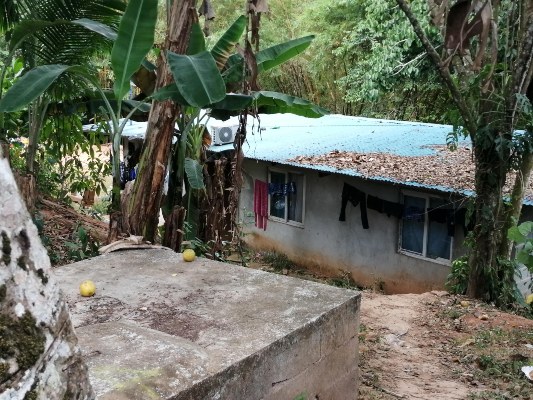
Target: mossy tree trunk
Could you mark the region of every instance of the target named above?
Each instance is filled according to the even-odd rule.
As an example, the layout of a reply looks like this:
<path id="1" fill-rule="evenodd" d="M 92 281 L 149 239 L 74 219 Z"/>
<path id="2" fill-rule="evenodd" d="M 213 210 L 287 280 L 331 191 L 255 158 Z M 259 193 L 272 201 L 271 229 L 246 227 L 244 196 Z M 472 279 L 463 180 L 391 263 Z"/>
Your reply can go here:
<path id="1" fill-rule="evenodd" d="M 476 192 L 475 205 L 476 224 L 473 233 L 476 242 L 471 251 L 469 258 L 470 272 L 467 293 L 470 297 L 492 300 L 494 295 L 497 291 L 492 285 L 497 282 L 498 270 L 498 253 L 505 223 L 505 214 L 502 192 L 508 168 L 493 143 L 490 147 L 486 148 L 480 145 L 474 146 L 474 150 L 476 162 L 475 183 Z"/>
<path id="2" fill-rule="evenodd" d="M 39 239 L 37 231 L 21 198 L 7 161 L 0 152 L 0 226 L 0 393 L 2 398 L 17 399 L 93 399 L 94 395 L 89 382 L 87 368 L 83 362 L 66 304 L 63 300 L 58 286 L 50 274 L 51 270 L 49 258 Z"/>

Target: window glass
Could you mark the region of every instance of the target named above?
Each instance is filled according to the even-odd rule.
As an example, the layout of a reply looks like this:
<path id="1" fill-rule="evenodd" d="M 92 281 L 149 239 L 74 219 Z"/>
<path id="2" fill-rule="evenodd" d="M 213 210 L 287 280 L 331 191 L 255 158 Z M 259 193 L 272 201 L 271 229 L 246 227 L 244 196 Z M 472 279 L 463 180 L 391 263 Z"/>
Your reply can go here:
<path id="1" fill-rule="evenodd" d="M 297 222 L 303 222 L 303 199 L 304 177 L 302 174 L 295 174 L 289 173 L 288 176 L 289 189 L 287 198 L 288 200 L 288 219 Z"/>
<path id="2" fill-rule="evenodd" d="M 437 221 L 433 218 L 428 219 L 428 230 L 427 253 L 427 257 L 436 259 L 437 258 L 450 259 L 451 238 L 448 234 L 447 220 L 444 216 Z M 441 199 L 431 198 L 430 201 L 430 208 L 438 208 L 445 213 L 448 210 L 445 207 L 445 201 Z"/>
<path id="3" fill-rule="evenodd" d="M 281 191 L 273 192 L 270 196 L 270 215 L 278 218 L 285 219 L 285 208 L 286 196 Z M 280 189 L 285 182 L 285 174 L 277 172 L 270 172 L 270 183 L 279 185 Z"/>
<path id="4" fill-rule="evenodd" d="M 426 200 L 422 198 L 410 196 L 404 196 L 404 213 L 402 229 L 401 247 L 406 250 L 414 252 L 423 255 L 423 246 L 425 223 L 425 208 Z"/>

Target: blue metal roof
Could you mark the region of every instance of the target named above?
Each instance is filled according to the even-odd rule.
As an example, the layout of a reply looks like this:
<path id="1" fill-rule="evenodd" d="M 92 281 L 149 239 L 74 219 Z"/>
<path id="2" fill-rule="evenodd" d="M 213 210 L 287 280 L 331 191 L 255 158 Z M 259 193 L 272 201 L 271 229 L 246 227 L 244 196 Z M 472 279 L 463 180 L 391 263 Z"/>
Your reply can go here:
<path id="1" fill-rule="evenodd" d="M 298 156 L 307 156 L 320 155 L 334 150 L 365 153 L 372 152 L 394 154 L 404 156 L 417 156 L 434 154 L 435 150 L 428 147 L 434 145 L 446 145 L 446 135 L 452 131 L 452 126 L 425 123 L 398 121 L 336 115 L 329 115 L 316 119 L 297 116 L 289 114 L 273 114 L 271 115 L 260 115 L 260 121 L 250 118 L 248 122 L 247 142 L 243 148 L 246 157 L 254 159 L 284 163 L 289 159 Z M 211 146 L 210 150 L 217 151 L 229 149 L 231 145 Z M 211 119 L 208 125 L 217 127 L 218 121 Z M 227 126 L 238 122 L 231 120 L 223 124 Z"/>
<path id="2" fill-rule="evenodd" d="M 459 190 L 444 186 L 423 184 L 410 181 L 399 181 L 387 177 L 362 175 L 355 169 L 340 169 L 325 165 L 313 165 L 287 161 L 298 156 L 312 156 L 323 155 L 335 150 L 362 153 L 386 153 L 402 156 L 419 156 L 437 154 L 433 146 L 446 146 L 446 137 L 454 128 L 450 125 L 446 125 L 335 115 L 329 115 L 316 119 L 297 116 L 289 114 L 273 114 L 271 115 L 260 115 L 259 121 L 249 117 L 248 124 L 247 140 L 243 147 L 245 158 L 272 162 L 309 169 L 345 175 L 450 193 L 458 193 L 468 196 L 475 195 L 471 190 Z M 238 125 L 238 119 L 233 119 L 223 122 L 211 119 L 208 123 L 208 127 Z M 211 146 L 210 150 L 216 152 L 233 149 L 233 144 L 218 146 Z M 459 144 L 470 144 L 470 139 L 460 139 Z M 525 199 L 524 204 L 533 205 L 533 201 Z"/>

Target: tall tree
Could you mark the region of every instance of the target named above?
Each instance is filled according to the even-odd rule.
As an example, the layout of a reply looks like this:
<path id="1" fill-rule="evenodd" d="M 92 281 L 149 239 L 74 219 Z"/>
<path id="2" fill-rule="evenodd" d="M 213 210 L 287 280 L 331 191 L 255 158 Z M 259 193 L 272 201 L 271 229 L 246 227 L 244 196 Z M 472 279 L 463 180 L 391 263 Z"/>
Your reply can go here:
<path id="1" fill-rule="evenodd" d="M 433 20 L 446 21 L 444 46 L 447 51 L 446 60 L 440 57 L 405 0 L 395 0 L 409 20 L 448 89 L 460 116 L 458 121 L 472 141 L 475 161 L 475 214 L 476 222 L 473 234 L 473 245 L 469 259 L 470 272 L 467 292 L 470 296 L 506 303 L 502 287 L 513 285 L 514 270 L 501 260 L 508 258 L 506 229 L 517 222 L 508 220 L 516 211 L 509 212 L 503 201 L 503 188 L 509 173 L 516 161 L 527 160 L 527 148 L 516 148 L 516 130 L 519 125 L 520 109 L 518 99 L 526 94 L 533 70 L 533 0 L 506 2 L 485 0 L 459 1 L 452 3 L 448 1 L 430 1 Z M 478 43 L 474 62 L 470 54 L 475 49 L 469 45 L 476 39 Z M 522 201 L 515 204 L 519 211 Z M 452 67 L 456 77 L 449 71 Z"/>
<path id="2" fill-rule="evenodd" d="M 44 248 L 41 243 L 35 226 L 20 196 L 9 166 L 0 149 L 0 228 L 0 391 L 2 398 L 17 399 L 93 399 L 94 395 L 89 382 L 87 369 L 82 359 L 67 307 L 57 284 L 51 275 L 50 261 Z"/>
<path id="3" fill-rule="evenodd" d="M 138 178 L 136 179 L 128 206 L 128 210 L 125 230 L 153 241 L 157 230 L 162 192 L 170 153 L 176 118 L 180 109 L 170 100 L 154 101 L 150 114 L 142 157 L 139 164 Z M 173 82 L 173 77 L 168 65 L 167 52 L 170 51 L 177 54 L 184 54 L 187 49 L 192 26 L 198 19 L 195 0 L 174 0 L 168 13 L 168 23 L 164 45 L 158 59 L 157 72 L 156 90 L 165 87 Z"/>

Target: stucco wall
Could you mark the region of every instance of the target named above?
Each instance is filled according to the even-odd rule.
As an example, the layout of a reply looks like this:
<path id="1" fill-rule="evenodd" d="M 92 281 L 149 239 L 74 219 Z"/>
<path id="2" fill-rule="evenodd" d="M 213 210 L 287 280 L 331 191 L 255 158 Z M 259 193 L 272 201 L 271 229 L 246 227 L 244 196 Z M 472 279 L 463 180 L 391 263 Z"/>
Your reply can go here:
<path id="1" fill-rule="evenodd" d="M 325 275 L 338 275 L 343 271 L 349 271 L 359 285 L 370 286 L 382 282 L 387 293 L 422 292 L 435 289 L 442 289 L 451 266 L 398 253 L 399 220 L 368 209 L 369 229 L 365 230 L 362 226 L 359 205 L 355 209 L 349 202 L 346 212 L 346 222 L 339 222 L 339 217 L 343 184 L 346 182 L 367 193 L 389 201 L 398 202 L 400 198 L 400 188 L 389 184 L 381 184 L 357 178 L 332 174 L 320 177 L 316 171 L 293 168 L 288 169 L 297 172 L 305 172 L 306 182 L 304 227 L 296 227 L 280 222 L 269 220 L 265 231 L 254 228 L 253 203 L 253 186 L 254 179 L 266 180 L 270 163 L 246 160 L 244 165 L 245 175 L 245 182 L 241 196 L 241 216 L 247 233 L 246 240 L 255 249 L 275 249 L 286 254 L 297 263 Z M 464 251 L 460 246 L 463 239 L 462 229 L 457 228 L 454 240 L 453 258 Z M 283 169 L 288 167 L 274 166 Z"/>

